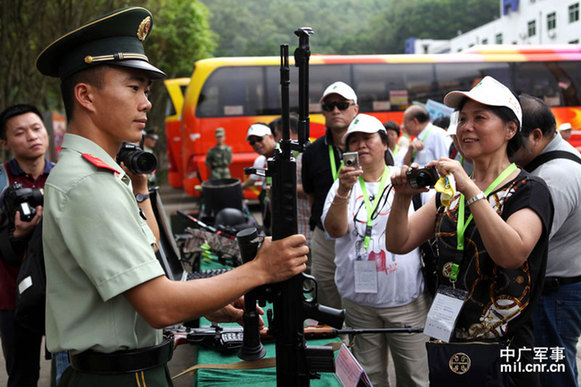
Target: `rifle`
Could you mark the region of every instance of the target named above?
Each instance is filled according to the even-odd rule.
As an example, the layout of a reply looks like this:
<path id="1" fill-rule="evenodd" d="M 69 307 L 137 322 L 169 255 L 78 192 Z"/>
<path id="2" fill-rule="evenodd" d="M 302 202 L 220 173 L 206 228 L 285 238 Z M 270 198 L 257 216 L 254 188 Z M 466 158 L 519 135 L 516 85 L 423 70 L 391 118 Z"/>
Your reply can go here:
<path id="1" fill-rule="evenodd" d="M 273 302 L 273 311 L 268 312 L 269 332 L 275 339 L 276 354 L 277 386 L 308 386 L 310 379 L 319 378 L 318 372 L 335 372 L 335 367 L 333 350 L 329 347 L 306 347 L 304 324 L 304 320 L 310 318 L 326 323 L 337 329 L 342 326 L 344 318 L 344 310 L 338 310 L 317 304 L 317 286 L 315 278 L 303 273 L 281 283 L 263 286 L 253 290 L 248 301 L 245 297 L 244 340 L 248 340 L 251 347 L 247 352 L 244 345 L 239 357 L 254 360 L 261 358 L 260 339 L 257 329 L 257 316 L 251 315 L 255 308 L 255 297 L 262 306 L 268 301 Z M 282 137 L 280 147 L 268 161 L 266 174 L 272 178 L 271 194 L 272 216 L 272 232 L 273 240 L 278 240 L 297 233 L 296 196 L 296 161 L 291 156 L 291 149 L 301 152 L 305 149 L 309 136 L 308 85 L 308 64 L 310 55 L 309 36 L 314 33 L 310 27 L 303 27 L 294 32 L 299 38 L 299 45 L 294 53 L 295 63 L 299 70 L 299 110 L 298 141 L 290 141 L 289 100 L 290 71 L 288 56 L 288 45 L 281 45 L 281 66 L 280 70 L 282 114 Z M 240 232 L 237 236 L 243 261 L 246 262 L 254 257 L 258 248 L 257 233 L 248 229 Z M 257 173 L 256 169 L 246 168 L 245 173 Z M 309 293 L 309 299 L 305 298 L 304 292 Z M 255 356 L 245 356 L 249 353 L 255 353 Z"/>
<path id="2" fill-rule="evenodd" d="M 166 332 L 173 334 L 176 346 L 185 343 L 196 345 L 200 345 L 208 349 L 226 352 L 244 347 L 244 329 L 239 326 L 229 326 L 225 327 L 218 324 L 198 328 L 176 327 Z M 419 333 L 423 332 L 423 328 L 413 328 L 408 326 L 396 328 L 359 329 L 349 328 L 337 329 L 326 325 L 313 325 L 304 327 L 304 335 L 307 340 L 334 338 L 341 334 L 382 333 Z M 262 341 L 271 341 L 275 338 L 269 333 L 268 327 L 263 327 L 258 330 L 259 336 Z"/>

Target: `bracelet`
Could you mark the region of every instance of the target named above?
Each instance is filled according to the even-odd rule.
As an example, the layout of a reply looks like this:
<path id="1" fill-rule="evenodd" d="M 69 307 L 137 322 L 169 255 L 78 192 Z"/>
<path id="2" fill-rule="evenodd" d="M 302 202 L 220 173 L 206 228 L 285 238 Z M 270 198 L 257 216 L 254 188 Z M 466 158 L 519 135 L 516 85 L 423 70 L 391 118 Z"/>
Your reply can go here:
<path id="1" fill-rule="evenodd" d="M 478 201 L 484 199 L 486 199 L 486 196 L 482 191 L 470 198 L 466 201 L 466 206 L 469 206 Z"/>
<path id="2" fill-rule="evenodd" d="M 337 198 L 345 200 L 348 200 L 350 197 L 351 189 L 346 196 L 343 196 L 338 193 L 338 191 L 336 191 L 335 196 Z"/>

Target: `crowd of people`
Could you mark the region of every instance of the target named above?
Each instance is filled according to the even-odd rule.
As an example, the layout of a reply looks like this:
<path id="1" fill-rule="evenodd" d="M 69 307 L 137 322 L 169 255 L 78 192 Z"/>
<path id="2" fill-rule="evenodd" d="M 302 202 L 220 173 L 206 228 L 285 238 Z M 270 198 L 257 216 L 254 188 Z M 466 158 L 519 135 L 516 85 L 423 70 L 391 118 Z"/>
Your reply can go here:
<path id="1" fill-rule="evenodd" d="M 455 112 L 437 126 L 424 106 L 415 103 L 405 110 L 402 122 L 381 122 L 371 115 L 360 113 L 356 91 L 340 80 L 325 88 L 319 100 L 327 132 L 294 156 L 297 160 L 298 234 L 276 241 L 266 237 L 255 259 L 220 276 L 182 283 L 168 280 L 156 258 L 160 234 L 148 193 L 149 176 L 136 174 L 114 158 L 122 143 L 140 141 L 151 105 L 148 98 L 150 82 L 166 76 L 145 57 L 143 43 L 151 31 L 152 15 L 145 8 L 131 7 L 105 15 L 56 40 L 43 51 L 36 62 L 40 73 L 60 79 L 68 126 L 57 165 L 47 160 L 48 138 L 41 113 L 32 105 L 13 105 L 0 113 L 0 142 L 14 157 L 0 165 L 0 188 L 19 182 L 23 188 L 44 189 L 44 200 L 26 220 L 22 209 L 3 215 L 0 233 L 0 331 L 10 386 L 35 386 L 38 378 L 41 337 L 46 334 L 46 349 L 55 356 L 54 382 L 61 386 L 172 385 L 167 363 L 171 358 L 171 342 L 162 336 L 161 328 L 206 315 L 212 321 L 241 322 L 244 293 L 260 285 L 282 281 L 308 269 L 318 282 L 318 303 L 346 310 L 345 325 L 359 329 L 425 327 L 427 333 L 366 333 L 345 339 L 374 386 L 388 386 L 388 353 L 393 359 L 397 386 L 549 386 L 577 386 L 576 346 L 581 332 L 581 259 L 576 256 L 581 240 L 581 158 L 565 137 L 571 126 L 558 127 L 550 108 L 539 98 L 517 94 L 488 75 L 468 91 L 450 91 L 442 101 Z M 41 242 L 46 270 L 46 332 L 34 330 L 17 318 L 18 272 L 24 258 L 36 251 Z M 269 124 L 257 122 L 248 127 L 246 140 L 258 155 L 253 166 L 259 170 L 274 153 L 281 136 L 281 120 Z M 208 151 L 207 165 L 213 179 L 230 178 L 231 149 L 225 143 L 225 130 L 216 128 L 216 146 Z M 256 173 L 243 182 L 242 188 L 260 188 L 265 233 L 272 222 L 267 180 Z M 413 175 L 422 167 L 437 171 L 434 181 L 418 185 Z M 563 372 L 531 372 L 527 365 L 563 363 Z M 291 138 L 296 140 L 297 118 L 290 117 Z M 152 148 L 158 134 L 147 133 L 147 147 Z M 343 162 L 346 153 L 356 154 L 355 162 Z M 521 361 L 522 369 L 500 367 Z M 561 348 L 561 358 L 546 351 Z M 437 284 L 429 293 L 427 282 Z"/>

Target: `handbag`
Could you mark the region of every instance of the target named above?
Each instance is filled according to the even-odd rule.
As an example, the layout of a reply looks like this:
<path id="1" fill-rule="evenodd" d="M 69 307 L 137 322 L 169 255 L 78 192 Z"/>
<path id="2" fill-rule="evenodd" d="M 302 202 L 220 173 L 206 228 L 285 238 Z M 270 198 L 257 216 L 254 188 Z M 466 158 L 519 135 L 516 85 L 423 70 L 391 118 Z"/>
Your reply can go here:
<path id="1" fill-rule="evenodd" d="M 482 387 L 511 387 L 515 386 L 508 372 L 501 372 L 501 350 L 507 347 L 507 343 L 499 342 L 460 342 L 446 343 L 439 341 L 428 341 L 426 345 L 428 358 L 430 387 L 444 386 L 449 387 L 459 386 Z"/>

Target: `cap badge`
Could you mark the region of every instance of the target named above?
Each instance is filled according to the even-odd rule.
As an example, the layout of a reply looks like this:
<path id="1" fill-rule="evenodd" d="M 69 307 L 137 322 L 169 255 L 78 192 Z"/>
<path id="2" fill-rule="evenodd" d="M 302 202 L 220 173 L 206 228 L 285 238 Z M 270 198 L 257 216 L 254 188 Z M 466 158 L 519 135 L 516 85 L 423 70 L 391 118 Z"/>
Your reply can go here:
<path id="1" fill-rule="evenodd" d="M 141 22 L 138 28 L 137 34 L 137 38 L 141 41 L 145 40 L 149 32 L 151 25 L 151 18 L 152 17 L 148 16 Z"/>

